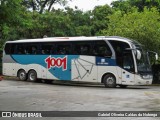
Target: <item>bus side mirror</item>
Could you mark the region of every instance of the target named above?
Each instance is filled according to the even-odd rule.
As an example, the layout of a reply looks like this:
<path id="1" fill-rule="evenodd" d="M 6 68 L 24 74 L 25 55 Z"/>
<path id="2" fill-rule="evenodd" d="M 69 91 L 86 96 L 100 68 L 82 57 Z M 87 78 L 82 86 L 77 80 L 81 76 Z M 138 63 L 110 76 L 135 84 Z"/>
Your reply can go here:
<path id="1" fill-rule="evenodd" d="M 156 62 L 158 59 L 158 54 L 156 52 L 155 56 Z"/>
<path id="2" fill-rule="evenodd" d="M 158 58 L 158 53 L 157 53 L 153 51 L 149 51 L 148 53 L 151 53 L 155 55 L 155 59 L 157 62 Z"/>
<path id="3" fill-rule="evenodd" d="M 141 58 L 141 52 L 138 50 L 136 50 L 136 56 L 139 61 Z"/>

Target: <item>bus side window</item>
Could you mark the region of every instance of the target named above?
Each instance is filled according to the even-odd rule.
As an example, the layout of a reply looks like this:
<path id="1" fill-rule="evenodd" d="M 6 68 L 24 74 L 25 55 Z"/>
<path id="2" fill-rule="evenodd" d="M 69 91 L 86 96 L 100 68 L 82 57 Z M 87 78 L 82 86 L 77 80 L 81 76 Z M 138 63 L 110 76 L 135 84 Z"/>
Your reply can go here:
<path id="1" fill-rule="evenodd" d="M 14 44 L 8 43 L 7 42 L 4 49 L 5 53 L 6 54 L 14 54 Z"/>
<path id="2" fill-rule="evenodd" d="M 82 45 L 80 48 L 80 53 L 83 55 L 89 55 L 90 51 L 90 46 L 86 44 L 87 45 Z"/>
<path id="3" fill-rule="evenodd" d="M 23 45 L 19 43 L 20 44 L 15 44 L 14 47 L 14 52 L 12 53 L 17 54 L 24 54 L 24 46 Z"/>
<path id="4" fill-rule="evenodd" d="M 57 44 L 57 54 L 63 55 L 67 54 L 71 54 L 71 44 L 65 43 L 61 43 L 63 44 Z"/>
<path id="5" fill-rule="evenodd" d="M 37 47 L 36 46 L 32 46 L 31 48 L 32 52 L 32 54 L 37 54 Z"/>
<path id="6" fill-rule="evenodd" d="M 8 43 L 6 43 L 4 50 L 6 54 L 14 54 L 14 44 Z"/>
<path id="7" fill-rule="evenodd" d="M 32 54 L 30 55 L 34 54 L 32 55 L 37 54 L 38 54 L 38 46 L 36 44 L 32 44 L 26 43 L 25 46 L 24 50 L 24 54 Z"/>
<path id="8" fill-rule="evenodd" d="M 77 42 L 74 47 L 74 52 L 79 55 L 91 55 L 91 51 L 90 53 L 91 49 L 91 47 L 90 42 L 86 41 L 84 42 Z"/>
<path id="9" fill-rule="evenodd" d="M 107 57 L 111 57 L 112 55 L 112 53 L 109 47 L 105 41 L 76 41 L 78 42 L 74 42 L 73 45 L 73 54 L 79 55 L 83 55 L 96 56 Z"/>
<path id="10" fill-rule="evenodd" d="M 19 46 L 17 49 L 18 53 L 16 54 L 23 54 L 24 52 L 24 51 L 23 47 Z"/>
<path id="11" fill-rule="evenodd" d="M 73 53 L 72 54 L 76 55 L 80 55 L 81 52 L 80 51 L 81 47 L 80 49 L 80 45 L 78 45 L 78 42 L 73 42 Z"/>
<path id="12" fill-rule="evenodd" d="M 93 55 L 103 57 L 111 57 L 112 55 L 112 53 L 108 45 L 105 41 L 95 41 L 95 43 L 93 49 Z"/>
<path id="13" fill-rule="evenodd" d="M 52 45 L 46 44 L 45 46 L 45 44 L 41 46 L 40 50 L 40 54 L 50 54 L 51 52 L 51 48 L 53 50 Z M 52 52 L 53 52 L 54 51 L 52 51 Z"/>
<path id="14" fill-rule="evenodd" d="M 50 54 L 55 54 L 55 46 L 51 46 L 50 50 Z"/>

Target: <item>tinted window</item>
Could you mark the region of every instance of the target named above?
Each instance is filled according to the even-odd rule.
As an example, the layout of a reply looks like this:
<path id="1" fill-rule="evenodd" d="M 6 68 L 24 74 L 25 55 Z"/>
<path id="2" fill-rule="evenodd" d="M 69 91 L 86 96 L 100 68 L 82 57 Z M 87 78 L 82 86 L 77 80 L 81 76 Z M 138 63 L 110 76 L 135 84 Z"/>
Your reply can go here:
<path id="1" fill-rule="evenodd" d="M 130 72 L 134 72 L 134 63 L 132 55 L 128 50 L 128 52 L 124 52 L 123 57 L 123 69 L 124 69 Z"/>
<path id="2" fill-rule="evenodd" d="M 33 44 L 31 43 L 14 43 L 12 44 L 6 44 L 5 48 L 6 54 L 38 54 L 38 44 L 34 43 Z"/>
<path id="3" fill-rule="evenodd" d="M 74 47 L 72 54 L 81 55 L 91 55 L 91 52 L 92 48 L 90 43 L 92 42 L 86 41 L 79 41 L 77 42 L 73 42 L 73 49 Z"/>
<path id="4" fill-rule="evenodd" d="M 112 55 L 112 53 L 108 45 L 105 41 L 96 41 L 94 42 L 93 51 L 93 55 L 97 56 L 106 57 L 111 57 Z"/>
<path id="5" fill-rule="evenodd" d="M 125 51 L 126 48 L 130 48 L 128 44 L 124 42 L 118 41 L 110 41 L 110 42 L 116 53 L 116 56 L 120 57 L 121 56 L 122 56 L 124 51 Z"/>
<path id="6" fill-rule="evenodd" d="M 64 55 L 67 54 L 72 54 L 71 50 L 72 52 L 71 48 L 72 50 L 72 48 L 70 43 L 68 42 L 63 42 L 61 43 L 56 43 L 56 47 L 57 53 L 56 54 Z"/>
<path id="7" fill-rule="evenodd" d="M 126 48 L 130 48 L 129 44 L 124 42 L 118 41 L 110 41 L 110 42 L 114 49 L 116 54 L 116 59 L 117 65 L 130 72 L 134 72 L 134 64 L 133 60 L 132 51 L 130 50 L 126 50 Z"/>
<path id="8" fill-rule="evenodd" d="M 20 43 L 6 44 L 5 49 L 6 53 L 9 54 L 52 54 L 63 55 L 67 54 L 72 55 L 89 55 L 94 56 L 109 57 L 113 54 L 112 53 L 109 47 L 105 41 L 74 41 L 72 42 L 50 42 L 32 43 Z"/>
<path id="9" fill-rule="evenodd" d="M 19 44 L 13 44 L 12 48 L 13 46 L 13 54 L 25 54 L 25 48 L 23 44 L 21 43 L 17 43 Z"/>
<path id="10" fill-rule="evenodd" d="M 56 52 L 55 48 L 54 43 L 40 43 L 40 54 L 54 54 Z"/>
<path id="11" fill-rule="evenodd" d="M 12 54 L 13 53 L 12 50 L 13 52 L 12 48 L 12 44 L 10 43 L 6 43 L 5 48 L 4 49 L 6 54 Z"/>
<path id="12" fill-rule="evenodd" d="M 27 54 L 39 54 L 38 45 L 34 43 L 32 44 L 31 42 L 30 44 L 26 44 L 24 49 L 24 53 Z"/>

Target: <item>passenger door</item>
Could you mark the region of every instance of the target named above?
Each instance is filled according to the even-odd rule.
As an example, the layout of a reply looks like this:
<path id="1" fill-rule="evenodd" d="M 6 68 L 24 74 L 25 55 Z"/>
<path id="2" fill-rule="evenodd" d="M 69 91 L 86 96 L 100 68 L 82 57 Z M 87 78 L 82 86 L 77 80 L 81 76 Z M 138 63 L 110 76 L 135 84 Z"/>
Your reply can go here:
<path id="1" fill-rule="evenodd" d="M 123 62 L 122 77 L 122 84 L 134 84 L 135 73 L 135 69 L 134 64 L 132 53 L 131 51 L 127 51 L 129 52 L 124 52 L 123 57 Z"/>

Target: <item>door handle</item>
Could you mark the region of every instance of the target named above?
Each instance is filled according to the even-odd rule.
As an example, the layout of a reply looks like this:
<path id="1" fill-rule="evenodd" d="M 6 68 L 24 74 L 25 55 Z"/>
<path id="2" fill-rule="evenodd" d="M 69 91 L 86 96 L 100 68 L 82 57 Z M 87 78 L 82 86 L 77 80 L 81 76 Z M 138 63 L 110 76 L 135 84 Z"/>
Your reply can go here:
<path id="1" fill-rule="evenodd" d="M 125 74 L 125 71 L 123 71 L 123 74 Z"/>

